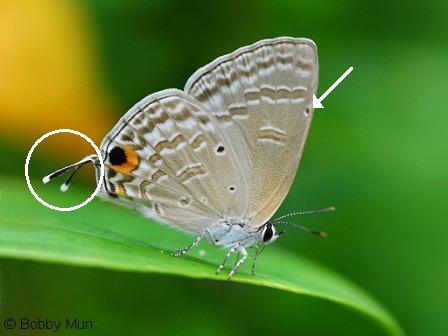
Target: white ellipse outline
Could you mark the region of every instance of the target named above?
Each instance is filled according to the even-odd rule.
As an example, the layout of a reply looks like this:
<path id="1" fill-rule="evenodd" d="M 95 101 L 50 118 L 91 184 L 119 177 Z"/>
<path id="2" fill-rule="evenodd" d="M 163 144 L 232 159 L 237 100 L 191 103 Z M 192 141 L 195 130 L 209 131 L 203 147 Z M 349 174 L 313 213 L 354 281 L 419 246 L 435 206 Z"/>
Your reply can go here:
<path id="1" fill-rule="evenodd" d="M 69 211 L 76 210 L 82 207 L 90 202 L 98 193 L 100 191 L 105 173 L 105 169 L 104 162 L 99 149 L 95 144 L 89 137 L 82 133 L 74 130 L 68 129 L 58 129 L 45 134 L 36 141 L 33 145 L 28 153 L 25 164 L 25 175 L 28 187 L 30 191 L 36 199 L 42 204 L 50 209 L 64 212 Z M 100 177 L 96 188 L 89 198 L 82 203 L 75 206 L 70 207 L 66 208 L 57 207 L 46 202 L 37 195 L 32 186 L 30 181 L 28 169 L 30 159 L 33 152 L 38 145 L 46 138 L 50 136 L 59 133 L 69 133 L 77 135 L 83 138 L 90 143 L 97 153 L 101 168 L 100 169 Z"/>

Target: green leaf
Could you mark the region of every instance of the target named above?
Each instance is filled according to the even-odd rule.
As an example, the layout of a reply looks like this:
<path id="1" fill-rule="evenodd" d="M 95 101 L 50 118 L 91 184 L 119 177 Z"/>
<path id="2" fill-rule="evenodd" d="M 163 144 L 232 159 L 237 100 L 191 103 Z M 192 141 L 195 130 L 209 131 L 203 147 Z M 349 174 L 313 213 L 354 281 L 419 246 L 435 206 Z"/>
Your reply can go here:
<path id="1" fill-rule="evenodd" d="M 192 242 L 192 238 L 158 224 L 153 223 L 119 206 L 96 200 L 79 210 L 68 212 L 60 212 L 48 209 L 39 203 L 30 193 L 24 180 L 4 179 L 0 184 L 0 257 L 13 258 L 82 266 L 98 267 L 121 271 L 164 273 L 194 278 L 205 278 L 217 280 L 226 280 L 228 273 L 227 267 L 219 276 L 215 275 L 215 271 L 225 255 L 224 251 L 202 244 L 181 258 L 173 258 L 169 253 Z M 321 298 L 344 305 L 370 318 L 392 335 L 404 335 L 399 325 L 391 314 L 371 295 L 344 277 L 316 263 L 283 250 L 278 246 L 272 245 L 257 261 L 256 276 L 250 275 L 250 261 L 239 269 L 231 281 L 274 288 Z M 74 189 L 62 194 L 55 188 L 49 188 L 45 197 L 76 199 L 84 197 L 85 192 Z M 39 187 L 39 193 L 45 190 Z"/>

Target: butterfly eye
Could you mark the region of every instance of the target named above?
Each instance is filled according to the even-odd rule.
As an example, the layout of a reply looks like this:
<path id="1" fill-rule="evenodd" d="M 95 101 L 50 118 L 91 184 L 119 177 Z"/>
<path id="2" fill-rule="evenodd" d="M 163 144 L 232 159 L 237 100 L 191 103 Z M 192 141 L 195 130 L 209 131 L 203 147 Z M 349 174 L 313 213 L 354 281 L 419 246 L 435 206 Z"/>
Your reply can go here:
<path id="1" fill-rule="evenodd" d="M 263 242 L 266 243 L 270 241 L 274 235 L 274 230 L 272 226 L 272 224 L 268 223 L 270 224 L 267 224 L 263 233 Z"/>

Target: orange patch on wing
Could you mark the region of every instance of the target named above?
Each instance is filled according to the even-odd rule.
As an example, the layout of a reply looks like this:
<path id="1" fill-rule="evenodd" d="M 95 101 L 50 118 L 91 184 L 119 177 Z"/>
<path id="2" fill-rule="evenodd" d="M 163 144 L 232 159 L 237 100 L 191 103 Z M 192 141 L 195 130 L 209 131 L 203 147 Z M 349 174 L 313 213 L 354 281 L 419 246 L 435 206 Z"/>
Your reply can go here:
<path id="1" fill-rule="evenodd" d="M 126 158 L 126 162 L 122 164 L 118 165 L 111 165 L 113 164 L 107 165 L 111 168 L 117 171 L 125 174 L 129 174 L 131 172 L 137 167 L 139 163 L 139 159 L 137 154 L 129 147 L 125 146 L 121 148 L 124 150 Z"/>
<path id="2" fill-rule="evenodd" d="M 126 192 L 123 186 L 122 185 L 118 185 L 118 187 L 116 191 L 116 194 L 121 195 L 126 195 Z"/>

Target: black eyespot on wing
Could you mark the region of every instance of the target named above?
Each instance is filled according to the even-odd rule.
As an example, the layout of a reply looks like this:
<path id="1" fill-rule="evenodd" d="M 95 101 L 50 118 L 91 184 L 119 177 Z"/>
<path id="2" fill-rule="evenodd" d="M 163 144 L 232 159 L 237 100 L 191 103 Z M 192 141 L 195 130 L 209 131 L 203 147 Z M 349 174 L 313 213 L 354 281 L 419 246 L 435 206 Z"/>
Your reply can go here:
<path id="1" fill-rule="evenodd" d="M 217 147 L 217 150 L 216 148 L 217 153 L 223 153 L 225 149 L 224 146 L 221 145 Z"/>
<path id="2" fill-rule="evenodd" d="M 308 117 L 310 112 L 310 108 L 308 107 L 307 106 L 304 110 L 304 114 L 307 118 Z"/>
<path id="3" fill-rule="evenodd" d="M 117 146 L 113 148 L 112 148 L 109 153 L 109 160 L 112 165 L 119 166 L 127 162 L 127 159 L 126 154 L 124 149 L 118 146 Z"/>

